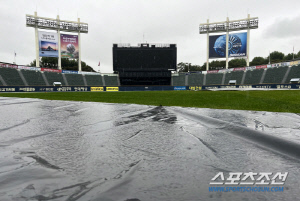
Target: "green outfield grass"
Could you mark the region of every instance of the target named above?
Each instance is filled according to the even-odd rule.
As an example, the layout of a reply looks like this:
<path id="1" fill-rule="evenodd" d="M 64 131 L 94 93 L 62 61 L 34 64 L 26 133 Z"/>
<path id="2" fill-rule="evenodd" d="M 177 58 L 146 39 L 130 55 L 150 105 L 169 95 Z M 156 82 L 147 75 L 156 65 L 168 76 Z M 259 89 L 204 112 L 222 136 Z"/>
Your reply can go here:
<path id="1" fill-rule="evenodd" d="M 60 100 L 81 101 L 96 102 L 119 103 L 129 103 L 149 105 L 176 106 L 206 108 L 225 109 L 248 110 L 281 112 L 300 113 L 300 90 L 274 90 L 270 91 L 156 91 L 134 92 L 56 92 L 46 93 L 42 92 L 36 93 L 0 93 L 0 96 L 6 97 L 37 98 L 51 100 Z"/>

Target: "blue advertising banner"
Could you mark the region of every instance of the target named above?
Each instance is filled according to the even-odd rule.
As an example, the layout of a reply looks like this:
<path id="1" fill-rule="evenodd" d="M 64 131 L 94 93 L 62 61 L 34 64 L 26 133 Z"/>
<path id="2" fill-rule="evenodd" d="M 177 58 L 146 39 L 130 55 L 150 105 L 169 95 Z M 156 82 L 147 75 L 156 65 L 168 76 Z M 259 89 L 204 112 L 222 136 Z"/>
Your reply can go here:
<path id="1" fill-rule="evenodd" d="M 78 71 L 64 70 L 62 70 L 62 73 L 69 74 L 78 74 Z"/>
<path id="2" fill-rule="evenodd" d="M 176 86 L 175 85 L 174 90 L 186 90 L 186 86 Z"/>
<path id="3" fill-rule="evenodd" d="M 247 33 L 245 32 L 241 32 L 243 33 L 239 33 L 229 34 L 228 47 L 228 57 L 246 57 L 247 55 Z M 209 58 L 225 58 L 226 56 L 226 34 L 222 35 L 213 35 L 209 37 Z"/>

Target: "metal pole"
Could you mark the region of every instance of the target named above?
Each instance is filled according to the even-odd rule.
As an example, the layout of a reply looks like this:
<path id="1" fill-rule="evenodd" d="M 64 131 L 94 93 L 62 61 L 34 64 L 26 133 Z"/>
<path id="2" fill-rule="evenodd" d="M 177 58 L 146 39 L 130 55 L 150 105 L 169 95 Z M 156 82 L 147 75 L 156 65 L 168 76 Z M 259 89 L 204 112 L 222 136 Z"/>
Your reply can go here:
<path id="1" fill-rule="evenodd" d="M 35 29 L 35 38 L 36 54 L 36 67 L 39 67 L 40 66 L 39 61 L 39 44 L 38 35 L 38 31 L 37 24 L 38 26 L 37 19 L 37 12 L 35 12 L 35 24 L 36 22 Z"/>
<path id="2" fill-rule="evenodd" d="M 79 48 L 78 52 L 79 50 L 78 66 L 78 71 L 82 71 L 81 66 L 81 40 L 80 35 L 80 31 L 79 29 L 78 36 L 78 50 Z M 80 18 L 78 18 L 78 27 L 80 23 Z"/>
<path id="3" fill-rule="evenodd" d="M 58 69 L 62 70 L 60 69 L 62 69 L 61 64 L 61 44 L 60 29 L 60 22 L 59 15 L 57 15 L 57 19 L 58 31 L 57 29 L 58 37 Z"/>
<path id="4" fill-rule="evenodd" d="M 228 69 L 228 50 L 229 36 L 229 17 L 227 17 L 227 21 L 226 26 L 227 24 L 226 40 L 226 69 Z"/>
<path id="5" fill-rule="evenodd" d="M 248 14 L 248 23 L 247 38 L 247 65 L 249 68 L 249 62 L 250 50 L 249 52 L 250 46 L 250 27 L 249 29 L 250 23 L 249 25 L 250 21 L 250 14 Z"/>
<path id="6" fill-rule="evenodd" d="M 206 71 L 210 70 L 209 69 L 209 19 L 207 19 L 207 58 Z"/>

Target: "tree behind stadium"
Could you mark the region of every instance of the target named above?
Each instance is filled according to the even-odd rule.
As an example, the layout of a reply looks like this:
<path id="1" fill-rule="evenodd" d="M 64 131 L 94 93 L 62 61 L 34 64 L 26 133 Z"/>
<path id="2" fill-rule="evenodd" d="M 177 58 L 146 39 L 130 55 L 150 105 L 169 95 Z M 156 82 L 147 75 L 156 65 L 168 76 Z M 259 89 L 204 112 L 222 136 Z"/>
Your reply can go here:
<path id="1" fill-rule="evenodd" d="M 40 66 L 46 68 L 53 68 L 57 69 L 58 67 L 58 58 L 52 57 L 42 57 L 40 61 Z M 66 58 L 62 58 L 61 60 L 62 70 L 72 70 L 77 71 L 78 69 L 78 61 L 76 60 Z M 85 63 L 86 62 L 82 61 L 81 62 L 82 71 L 91 72 L 95 72 L 93 68 Z M 29 65 L 35 67 L 36 65 L 36 60 L 33 60 Z"/>

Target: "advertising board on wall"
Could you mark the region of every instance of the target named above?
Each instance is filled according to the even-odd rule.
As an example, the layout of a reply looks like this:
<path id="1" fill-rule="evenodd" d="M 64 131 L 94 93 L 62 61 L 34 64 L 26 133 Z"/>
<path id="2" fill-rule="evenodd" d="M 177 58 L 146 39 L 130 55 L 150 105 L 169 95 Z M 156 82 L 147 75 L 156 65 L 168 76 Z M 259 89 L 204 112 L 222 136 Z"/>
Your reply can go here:
<path id="1" fill-rule="evenodd" d="M 79 56 L 78 41 L 78 37 L 77 35 L 73 35 L 61 34 L 61 58 L 78 58 Z"/>
<path id="2" fill-rule="evenodd" d="M 91 87 L 91 91 L 93 92 L 94 91 L 104 91 L 104 87 Z"/>
<path id="3" fill-rule="evenodd" d="M 246 57 L 247 55 L 247 35 L 246 31 L 241 33 L 235 33 L 229 34 L 228 45 L 228 57 Z M 209 58 L 225 58 L 226 56 L 226 34 L 222 34 L 224 35 L 215 35 L 209 36 Z"/>
<path id="4" fill-rule="evenodd" d="M 39 56 L 42 57 L 58 57 L 58 40 L 57 33 L 51 32 L 49 32 L 39 31 L 39 52 Z"/>
<path id="5" fill-rule="evenodd" d="M 106 87 L 106 91 L 119 91 L 119 87 Z"/>

